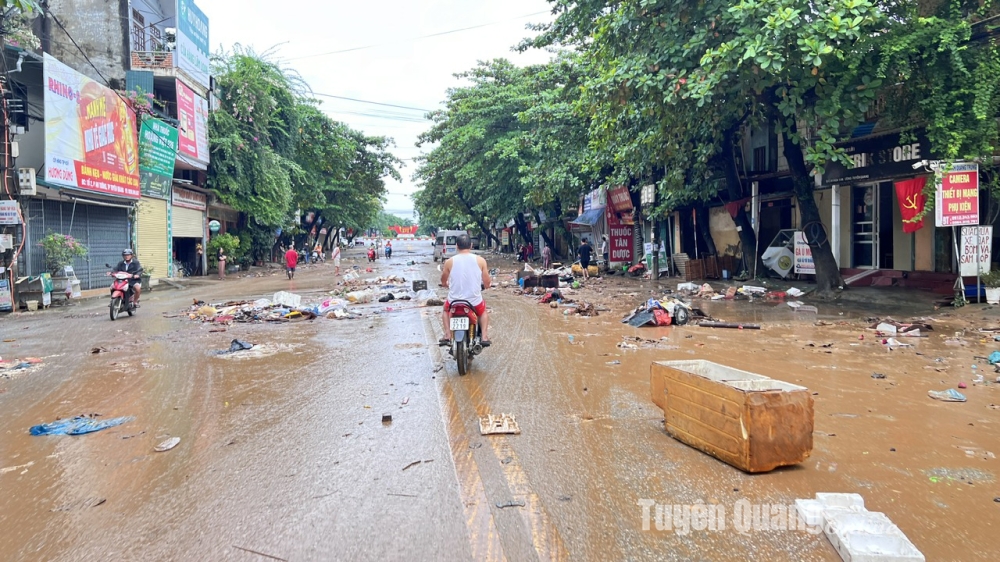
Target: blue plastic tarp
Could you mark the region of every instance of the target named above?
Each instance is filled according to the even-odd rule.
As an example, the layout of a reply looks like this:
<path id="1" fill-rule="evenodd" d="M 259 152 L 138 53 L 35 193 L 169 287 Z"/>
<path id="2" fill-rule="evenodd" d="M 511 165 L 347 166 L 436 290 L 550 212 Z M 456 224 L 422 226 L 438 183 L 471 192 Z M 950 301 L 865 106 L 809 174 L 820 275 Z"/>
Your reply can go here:
<path id="1" fill-rule="evenodd" d="M 30 430 L 30 435 L 81 435 L 98 431 L 123 424 L 133 420 L 133 417 L 121 417 L 104 420 L 100 420 L 84 416 L 77 416 L 69 419 L 58 420 L 50 423 L 33 426 Z"/>

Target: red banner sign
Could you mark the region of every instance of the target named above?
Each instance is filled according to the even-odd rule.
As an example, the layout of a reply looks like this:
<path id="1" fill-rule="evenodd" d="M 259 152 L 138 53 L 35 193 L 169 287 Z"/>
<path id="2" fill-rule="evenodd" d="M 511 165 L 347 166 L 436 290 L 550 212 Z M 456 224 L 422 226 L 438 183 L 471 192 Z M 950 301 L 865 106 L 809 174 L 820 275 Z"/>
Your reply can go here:
<path id="1" fill-rule="evenodd" d="M 903 229 L 904 233 L 913 233 L 920 229 L 924 226 L 924 218 L 916 222 L 912 221 L 913 218 L 923 211 L 926 203 L 926 196 L 922 193 L 926 182 L 926 176 L 924 176 L 896 182 L 895 187 L 898 201 L 903 222 Z"/>
<path id="2" fill-rule="evenodd" d="M 631 198 L 631 194 L 627 186 L 619 186 L 609 190 L 608 197 L 614 210 L 618 212 L 630 212 L 633 208 Z"/>
<path id="3" fill-rule="evenodd" d="M 390 226 L 388 229 L 394 232 L 398 235 L 415 235 L 420 226 L 414 225 L 412 226 Z"/>
<path id="4" fill-rule="evenodd" d="M 631 264 L 633 261 L 634 243 L 634 226 L 623 224 L 618 215 L 611 206 L 607 206 L 606 212 L 609 234 L 609 261 L 612 263 L 624 263 Z"/>
<path id="5" fill-rule="evenodd" d="M 978 164 L 967 164 L 959 163 L 952 166 L 951 170 L 944 173 L 937 190 L 936 221 L 936 226 L 940 227 L 957 226 L 979 226 L 979 197 Z"/>

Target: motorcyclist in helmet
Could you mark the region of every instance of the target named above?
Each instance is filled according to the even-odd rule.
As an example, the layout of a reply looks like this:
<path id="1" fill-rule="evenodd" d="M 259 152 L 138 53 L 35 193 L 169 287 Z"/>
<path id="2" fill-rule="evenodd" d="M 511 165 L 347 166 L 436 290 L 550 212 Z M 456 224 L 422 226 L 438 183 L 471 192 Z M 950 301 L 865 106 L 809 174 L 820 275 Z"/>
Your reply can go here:
<path id="1" fill-rule="evenodd" d="M 114 268 L 113 272 L 124 272 L 132 274 L 133 278 L 129 282 L 130 288 L 132 292 L 132 300 L 138 308 L 139 299 L 141 291 L 141 274 L 143 270 L 138 260 L 134 258 L 132 249 L 125 249 L 122 253 L 122 261 Z"/>

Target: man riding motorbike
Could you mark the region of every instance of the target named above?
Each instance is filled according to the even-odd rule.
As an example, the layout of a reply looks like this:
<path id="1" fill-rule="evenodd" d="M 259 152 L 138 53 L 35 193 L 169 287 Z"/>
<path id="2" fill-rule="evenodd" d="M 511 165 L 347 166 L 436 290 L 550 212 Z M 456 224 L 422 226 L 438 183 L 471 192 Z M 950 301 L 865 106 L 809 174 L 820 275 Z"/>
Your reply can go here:
<path id="1" fill-rule="evenodd" d="M 130 249 L 125 249 L 122 253 L 122 260 L 111 272 L 125 272 L 133 275 L 133 277 L 129 282 L 130 289 L 132 292 L 132 301 L 138 308 L 141 289 L 141 274 L 143 270 L 137 259 L 134 259 L 133 251 Z M 110 271 L 108 275 L 112 275 Z"/>
<path id="2" fill-rule="evenodd" d="M 443 323 L 445 337 L 438 342 L 440 346 L 450 346 L 452 335 L 450 321 L 450 303 L 457 300 L 466 301 L 474 307 L 482 333 L 481 347 L 489 347 L 491 343 L 488 334 L 488 313 L 482 294 L 483 289 L 490 288 L 492 280 L 485 259 L 471 253 L 472 241 L 466 233 L 457 237 L 457 253 L 446 261 L 442 269 L 441 285 L 448 288 L 448 299 L 444 302 Z"/>

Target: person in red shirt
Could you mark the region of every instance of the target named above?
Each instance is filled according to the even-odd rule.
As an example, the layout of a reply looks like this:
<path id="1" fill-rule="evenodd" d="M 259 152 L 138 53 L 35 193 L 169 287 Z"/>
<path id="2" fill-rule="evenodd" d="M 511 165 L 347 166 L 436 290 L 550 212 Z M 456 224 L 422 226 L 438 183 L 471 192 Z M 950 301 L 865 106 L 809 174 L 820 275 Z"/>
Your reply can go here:
<path id="1" fill-rule="evenodd" d="M 293 243 L 285 254 L 286 268 L 286 272 L 289 279 L 293 278 L 297 264 L 298 258 L 298 252 L 296 251 Z"/>

